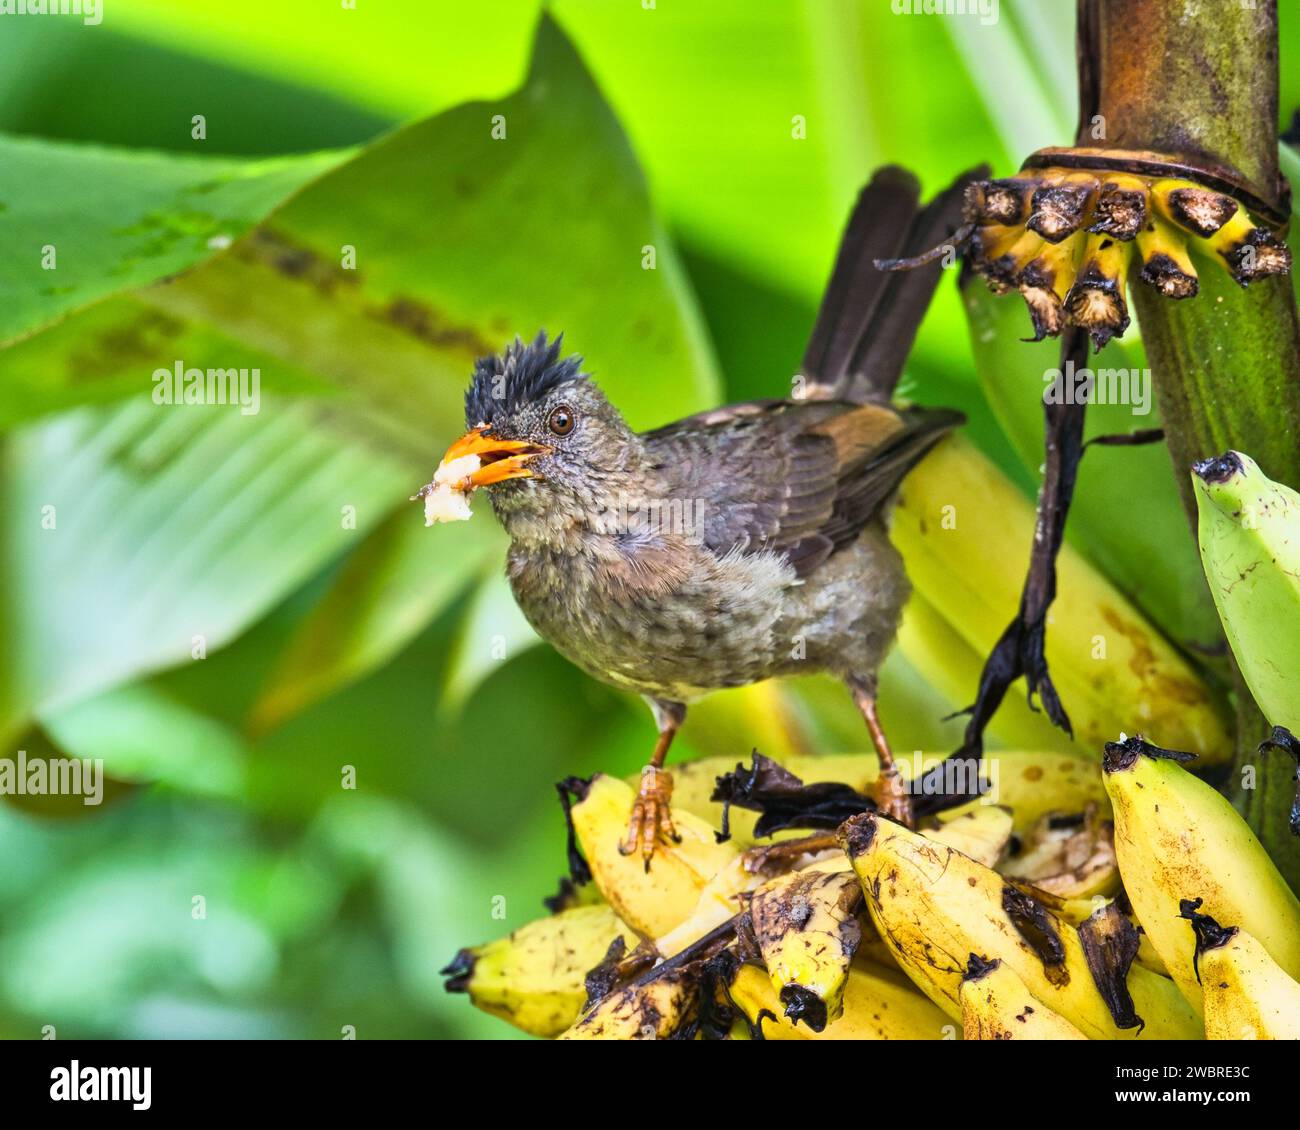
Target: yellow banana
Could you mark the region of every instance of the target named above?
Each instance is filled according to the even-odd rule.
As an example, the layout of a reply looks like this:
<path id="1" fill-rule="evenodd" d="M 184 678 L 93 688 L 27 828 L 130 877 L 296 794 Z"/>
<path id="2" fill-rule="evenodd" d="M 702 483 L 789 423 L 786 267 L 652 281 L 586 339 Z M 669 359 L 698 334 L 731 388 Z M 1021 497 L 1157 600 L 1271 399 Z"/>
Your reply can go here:
<path id="1" fill-rule="evenodd" d="M 717 844 L 713 829 L 699 818 L 674 806 L 673 820 L 681 842 L 660 844 L 649 872 L 639 856 L 621 854 L 618 848 L 624 837 L 635 794 L 633 789 L 620 779 L 598 774 L 586 786 L 584 795 L 570 809 L 573 828 L 595 883 L 609 904 L 627 925 L 647 939 L 664 935 L 692 914 L 707 883 L 740 854 L 735 844 Z"/>
<path id="2" fill-rule="evenodd" d="M 1124 334 L 1130 322 L 1125 297 L 1130 244 L 1121 242 L 1106 234 L 1089 233 L 1085 239 L 1081 265 L 1064 302 L 1066 318 L 1087 331 L 1098 351 L 1113 337 Z"/>
<path id="3" fill-rule="evenodd" d="M 990 868 L 994 867 L 1002 858 L 1011 839 L 1013 828 L 1012 812 L 1005 807 L 983 805 L 974 807 L 924 833 L 927 838 L 952 848 Z"/>
<path id="4" fill-rule="evenodd" d="M 960 988 L 964 1040 L 1083 1040 L 1088 1038 L 1068 1021 L 1035 998 L 1022 981 L 1007 964 L 999 960 L 987 962 L 971 954 Z"/>
<path id="5" fill-rule="evenodd" d="M 1019 288 L 1029 310 L 1036 340 L 1059 334 L 1064 321 L 1065 301 L 1074 281 L 1076 269 L 1076 261 L 1083 243 L 1082 235 L 1075 233 L 1060 243 L 1045 243 L 1039 255 L 1022 269 L 1019 278 Z"/>
<path id="6" fill-rule="evenodd" d="M 1168 298 L 1179 299 L 1195 296 L 1199 289 L 1198 275 L 1182 237 L 1169 222 L 1160 216 L 1152 215 L 1137 236 L 1137 247 L 1143 263 L 1138 277 Z"/>
<path id="7" fill-rule="evenodd" d="M 1221 794 L 1170 758 L 1137 738 L 1106 745 L 1105 781 L 1114 809 L 1116 853 L 1126 892 L 1136 914 L 1175 982 L 1199 1013 L 1202 1001 L 1186 925 L 1180 918 L 1180 904 L 1183 899 L 1202 898 L 1204 912 L 1221 921 L 1234 923 L 1257 938 L 1291 977 L 1300 976 L 1300 903 L 1244 820 Z"/>
<path id="8" fill-rule="evenodd" d="M 701 889 L 695 907 L 688 917 L 655 940 L 655 948 L 658 954 L 665 958 L 673 956 L 734 916 L 743 909 L 743 897 L 764 882 L 764 877 L 749 870 L 743 855 L 736 855 Z"/>
<path id="9" fill-rule="evenodd" d="M 692 1020 L 698 1008 L 698 980 L 688 972 L 674 970 L 646 983 L 631 985 L 611 992 L 558 1037 L 562 1040 L 644 1040 L 673 1038 Z"/>
<path id="10" fill-rule="evenodd" d="M 1122 728 L 1139 726 L 1166 744 L 1199 753 L 1207 764 L 1222 762 L 1232 753 L 1225 705 L 1190 666 L 1113 586 L 1067 544 L 1057 560 L 1059 587 L 1046 637 L 1046 651 L 1054 682 L 1071 717 L 1078 742 L 1094 749 Z M 1034 507 L 988 460 L 958 436 L 936 447 L 906 479 L 893 521 L 893 540 L 905 558 L 913 585 L 981 654 L 989 654 L 1019 605 L 1021 577 L 1005 569 L 988 546 L 1032 543 L 1035 525 Z"/>
<path id="11" fill-rule="evenodd" d="M 1205 1032 L 1208 1040 L 1270 1039 L 1275 1040 L 1300 1040 L 1300 984 L 1273 960 L 1266 948 L 1256 939 L 1238 927 L 1222 927 L 1211 917 L 1197 912 L 1200 900 L 1184 901 L 1183 914 L 1192 922 L 1200 981 L 1203 988 Z"/>
<path id="12" fill-rule="evenodd" d="M 624 926 L 608 905 L 576 907 L 527 924 L 506 937 L 480 946 L 462 950 L 445 970 L 448 991 L 467 993 L 478 1008 L 501 1018 L 528 1034 L 550 1038 L 567 1029 L 577 1018 L 586 998 L 585 975 L 603 960 L 611 944 L 621 937 L 629 950 L 638 944 L 637 936 Z"/>
<path id="13" fill-rule="evenodd" d="M 1003 960 L 1025 983 L 1032 994 L 1092 1038 L 1197 1038 L 1200 1030 L 1195 1016 L 1173 983 L 1136 965 L 1128 970 L 1126 985 L 1141 1025 L 1120 1030 L 1093 977 L 1076 930 L 1014 888 L 998 874 L 959 853 L 889 821 L 867 814 L 845 821 L 839 836 L 866 893 L 869 912 L 881 936 L 889 943 L 899 964 L 930 999 L 956 1020 L 961 1018 L 960 985 L 969 953 Z"/>
<path id="14" fill-rule="evenodd" d="M 862 905 L 862 891 L 852 871 L 828 871 L 810 868 L 773 879 L 754 892 L 750 907 L 754 934 L 780 1003 L 782 1015 L 819 1032 L 842 1015 L 845 988 L 851 963 L 862 937 L 857 914 Z"/>
<path id="15" fill-rule="evenodd" d="M 732 1001 L 768 1040 L 815 1039 L 840 1040 L 920 1040 L 954 1038 L 961 1031 L 943 1013 L 905 982 L 882 968 L 867 969 L 856 965 L 850 969 L 844 991 L 844 1009 L 841 1018 L 827 1024 L 823 1031 L 816 1032 L 804 1025 L 798 1025 L 783 1015 L 784 1009 L 767 973 L 754 965 L 742 965 L 730 989 Z"/>
<path id="16" fill-rule="evenodd" d="M 1158 210 L 1165 219 L 1201 238 L 1242 286 L 1258 278 L 1288 272 L 1292 263 L 1287 245 L 1266 229 L 1256 227 L 1245 208 L 1230 197 L 1187 181 L 1165 180 L 1152 185 L 1152 195 Z"/>

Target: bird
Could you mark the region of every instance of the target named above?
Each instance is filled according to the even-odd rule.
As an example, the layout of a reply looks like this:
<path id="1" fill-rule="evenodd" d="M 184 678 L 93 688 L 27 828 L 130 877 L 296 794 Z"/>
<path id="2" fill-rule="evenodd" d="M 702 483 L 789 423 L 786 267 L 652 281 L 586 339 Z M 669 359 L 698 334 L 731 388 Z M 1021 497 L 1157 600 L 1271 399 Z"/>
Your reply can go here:
<path id="1" fill-rule="evenodd" d="M 643 697 L 651 708 L 659 735 L 641 777 L 621 851 L 642 856 L 648 869 L 659 842 L 678 840 L 671 813 L 672 779 L 664 761 L 690 704 L 710 692 L 782 676 L 829 672 L 841 678 L 865 722 L 882 769 L 870 796 L 883 813 L 910 825 L 912 806 L 877 711 L 877 670 L 894 642 L 909 589 L 902 560 L 886 531 L 890 504 L 907 472 L 964 418 L 955 410 L 893 406 L 891 397 L 942 269 L 935 261 L 903 275 L 888 275 L 875 264 L 931 248 L 958 227 L 963 188 L 980 170 L 971 170 L 921 209 L 917 180 L 899 166 L 885 166 L 861 191 L 850 215 L 791 397 L 749 401 L 705 411 L 645 432 L 634 432 L 575 355 L 564 356 L 562 336 L 515 339 L 502 353 L 477 360 L 465 400 L 467 433 L 448 448 L 443 465 L 474 455 L 463 490 L 484 488 L 509 541 L 505 568 L 515 600 L 538 635 L 593 678 Z"/>

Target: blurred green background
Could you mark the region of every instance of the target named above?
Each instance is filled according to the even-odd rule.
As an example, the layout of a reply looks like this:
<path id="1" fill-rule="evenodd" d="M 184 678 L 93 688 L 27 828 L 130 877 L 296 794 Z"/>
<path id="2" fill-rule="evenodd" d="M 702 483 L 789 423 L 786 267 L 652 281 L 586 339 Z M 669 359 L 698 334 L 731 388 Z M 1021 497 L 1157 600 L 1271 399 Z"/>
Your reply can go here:
<path id="1" fill-rule="evenodd" d="M 504 544 L 484 504 L 471 524 L 427 530 L 408 499 L 461 426 L 461 396 L 475 356 L 540 327 L 560 331 L 635 424 L 647 427 L 724 400 L 783 393 L 795 372 L 845 214 L 872 168 L 892 160 L 916 170 L 928 194 L 981 160 L 1008 174 L 1028 151 L 1073 135 L 1073 4 L 1066 0 L 1002 0 L 997 20 L 895 14 L 889 0 L 564 0 L 307 2 L 105 0 L 98 26 L 70 17 L 0 16 L 0 589 L 0 755 L 99 757 L 111 779 L 101 808 L 70 798 L 4 798 L 0 811 L 0 1035 L 338 1038 L 510 1036 L 509 1029 L 443 992 L 438 970 L 456 951 L 533 919 L 564 868 L 561 814 L 551 785 L 565 775 L 636 770 L 654 739 L 643 704 L 589 680 L 531 638 L 500 577 Z M 998 399 L 1012 375 L 988 351 L 976 367 L 962 299 L 946 278 L 908 368 L 907 395 L 967 410 L 972 438 L 1031 495 L 1036 476 L 1040 359 L 1024 362 L 1031 395 Z M 860 725 L 839 688 L 814 680 L 717 695 L 693 714 L 674 756 L 862 748 Z M 945 749 L 960 729 L 941 717 L 964 704 L 930 686 L 901 651 L 889 660 L 881 705 L 898 747 Z M 153 405 L 151 373 L 174 364 L 261 369 L 261 410 Z M 1126 531 L 1081 500 L 1075 531 L 1095 561 L 1121 581 L 1134 564 L 1114 547 Z M 1146 610 L 1178 640 L 1204 627 L 1204 607 L 1153 603 Z M 1284 29 L 1283 108 L 1300 101 L 1289 20 Z M 976 295 L 971 316 L 1002 320 L 1004 340 L 1024 335 L 1023 310 L 991 315 Z"/>

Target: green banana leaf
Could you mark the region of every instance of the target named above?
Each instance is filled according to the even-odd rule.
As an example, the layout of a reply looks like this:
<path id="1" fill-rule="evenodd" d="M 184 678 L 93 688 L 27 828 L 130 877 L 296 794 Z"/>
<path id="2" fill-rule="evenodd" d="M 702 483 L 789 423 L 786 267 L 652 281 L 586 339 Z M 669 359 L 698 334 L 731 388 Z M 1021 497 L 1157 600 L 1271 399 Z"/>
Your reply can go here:
<path id="1" fill-rule="evenodd" d="M 310 180 L 347 158 L 347 151 L 251 161 L 179 157 L 54 144 L 30 139 L 0 137 L 0 241 L 13 250 L 0 259 L 0 289 L 7 297 L 0 309 L 0 345 L 24 337 L 82 307 L 186 269 L 243 235 L 274 206 Z M 35 182 L 49 187 L 39 192 L 30 191 Z"/>

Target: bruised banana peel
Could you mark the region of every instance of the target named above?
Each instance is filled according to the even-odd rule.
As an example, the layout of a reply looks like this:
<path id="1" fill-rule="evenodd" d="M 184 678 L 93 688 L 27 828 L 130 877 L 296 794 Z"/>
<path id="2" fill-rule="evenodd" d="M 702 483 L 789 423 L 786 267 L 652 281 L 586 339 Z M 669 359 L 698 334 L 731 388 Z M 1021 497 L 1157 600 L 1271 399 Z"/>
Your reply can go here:
<path id="1" fill-rule="evenodd" d="M 952 1018 L 961 1021 L 961 985 L 970 953 L 1003 961 L 1023 980 L 1032 994 L 1092 1039 L 1195 1039 L 1201 1035 L 1197 1017 L 1172 982 L 1135 965 L 1127 970 L 1126 986 L 1136 1018 L 1133 1027 L 1121 1028 L 1092 976 L 1077 930 L 1035 903 L 1033 927 L 1011 914 L 1026 902 L 1001 876 L 957 852 L 871 813 L 846 821 L 838 834 L 864 890 L 872 920 L 902 967 L 924 993 Z"/>

